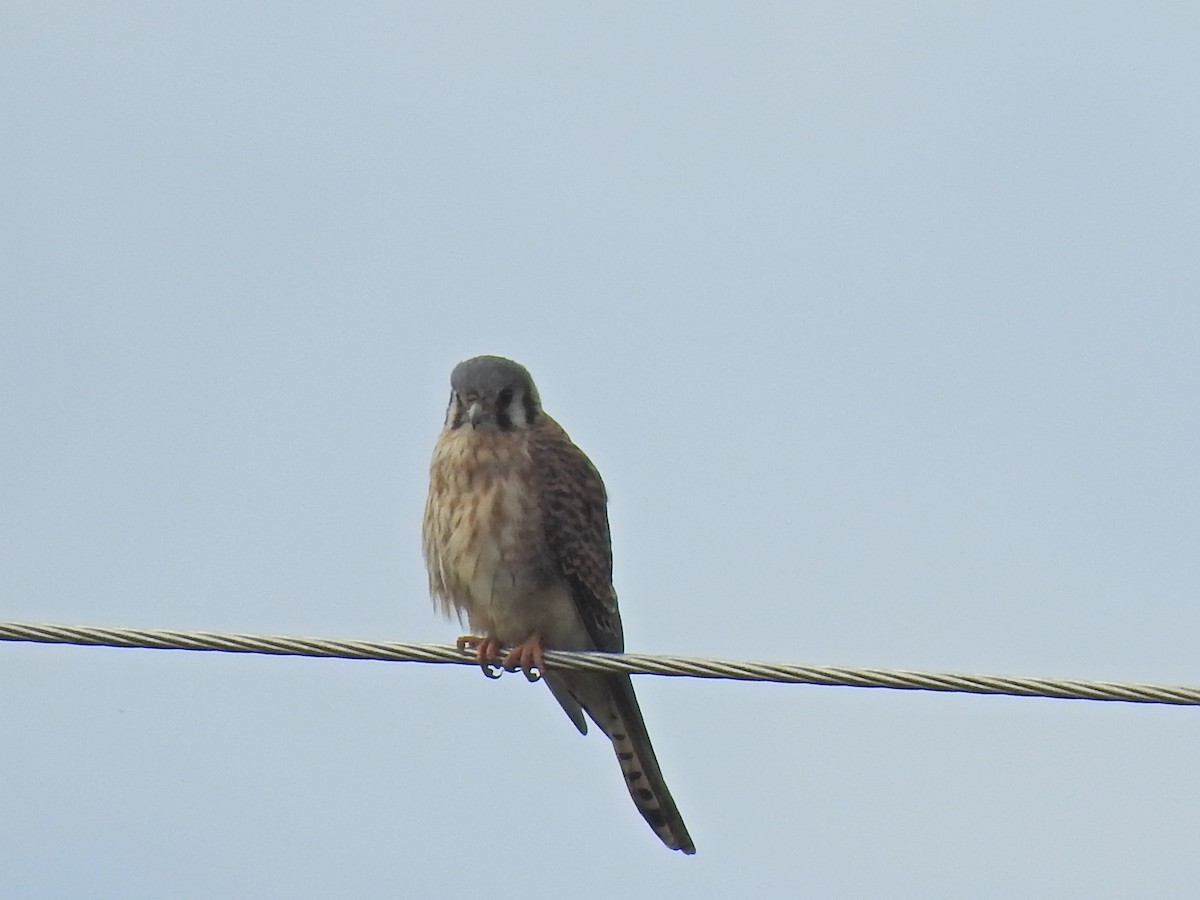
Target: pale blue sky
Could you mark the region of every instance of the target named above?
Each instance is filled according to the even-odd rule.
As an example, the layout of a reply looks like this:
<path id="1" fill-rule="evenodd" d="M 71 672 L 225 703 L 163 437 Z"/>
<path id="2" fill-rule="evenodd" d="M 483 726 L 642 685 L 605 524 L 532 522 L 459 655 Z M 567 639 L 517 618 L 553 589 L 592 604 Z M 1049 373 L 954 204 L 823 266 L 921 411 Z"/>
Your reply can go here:
<path id="1" fill-rule="evenodd" d="M 481 352 L 510 355 L 530 367 L 547 406 L 598 465 L 610 488 L 617 584 L 630 650 L 801 662 L 1200 683 L 1200 13 L 1193 4 L 234 4 L 7 4 L 0 62 L 0 619 L 447 642 L 459 632 L 429 604 L 418 541 L 426 472 L 455 361 Z M 693 859 L 665 851 L 635 813 L 604 739 L 579 737 L 544 689 L 455 668 L 0 644 L 1 896 L 19 898 L 696 896 L 935 897 L 1192 897 L 1200 832 L 1200 710 L 640 678 L 635 682 L 664 770 L 699 850 Z"/>

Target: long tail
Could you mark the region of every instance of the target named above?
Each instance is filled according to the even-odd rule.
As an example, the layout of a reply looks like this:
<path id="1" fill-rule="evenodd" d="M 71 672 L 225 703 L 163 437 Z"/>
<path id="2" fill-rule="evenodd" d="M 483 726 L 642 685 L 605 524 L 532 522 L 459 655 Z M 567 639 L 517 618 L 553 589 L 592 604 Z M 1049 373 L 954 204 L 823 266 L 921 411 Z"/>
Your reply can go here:
<path id="1" fill-rule="evenodd" d="M 667 847 L 689 854 L 695 854 L 695 847 L 665 781 L 651 743 L 641 711 L 628 675 L 573 674 L 569 681 L 570 692 L 611 740 L 633 802 L 643 817 Z"/>
<path id="2" fill-rule="evenodd" d="M 615 708 L 618 712 L 608 733 L 632 798 L 642 816 L 664 843 L 670 848 L 690 855 L 695 853 L 695 847 L 679 811 L 666 784 L 647 731 L 629 676 L 613 676 L 612 693 Z"/>

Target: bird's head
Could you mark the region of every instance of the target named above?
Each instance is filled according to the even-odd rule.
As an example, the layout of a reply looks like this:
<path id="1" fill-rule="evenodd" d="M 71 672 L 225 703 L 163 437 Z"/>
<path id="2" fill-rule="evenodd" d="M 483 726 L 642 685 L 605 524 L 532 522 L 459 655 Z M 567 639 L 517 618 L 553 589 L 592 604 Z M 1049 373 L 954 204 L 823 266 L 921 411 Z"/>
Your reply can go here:
<path id="1" fill-rule="evenodd" d="M 506 358 L 495 356 L 478 356 L 459 363 L 451 373 L 451 393 L 445 424 L 448 429 L 464 428 L 513 431 L 530 427 L 541 413 L 540 402 L 536 388 L 527 370 L 519 364 Z"/>

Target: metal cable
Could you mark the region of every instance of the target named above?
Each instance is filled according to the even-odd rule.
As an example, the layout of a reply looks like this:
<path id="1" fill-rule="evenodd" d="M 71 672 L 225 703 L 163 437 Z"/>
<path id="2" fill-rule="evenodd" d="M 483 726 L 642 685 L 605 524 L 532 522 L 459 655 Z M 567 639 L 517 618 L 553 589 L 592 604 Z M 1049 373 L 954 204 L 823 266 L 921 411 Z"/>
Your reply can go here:
<path id="1" fill-rule="evenodd" d="M 758 663 L 687 657 L 545 651 L 546 668 L 752 681 L 913 690 L 1176 705 L 1200 705 L 1200 687 L 1029 677 L 1015 677 L 865 668 Z M 0 641 L 9 641 L 153 649 L 200 650 L 239 653 L 470 665 L 476 665 L 474 654 L 451 645 L 312 638 L 268 635 L 75 626 L 0 621 Z"/>

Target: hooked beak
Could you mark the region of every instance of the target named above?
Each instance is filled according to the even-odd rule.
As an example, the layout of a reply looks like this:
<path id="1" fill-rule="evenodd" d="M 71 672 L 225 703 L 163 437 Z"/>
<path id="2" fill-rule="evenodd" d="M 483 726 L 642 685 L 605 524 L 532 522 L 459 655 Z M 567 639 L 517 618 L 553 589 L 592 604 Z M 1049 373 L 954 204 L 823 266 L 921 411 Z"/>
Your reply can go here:
<path id="1" fill-rule="evenodd" d="M 467 410 L 466 417 L 472 428 L 477 428 L 484 419 L 485 415 L 482 405 L 478 400 L 470 404 Z"/>

